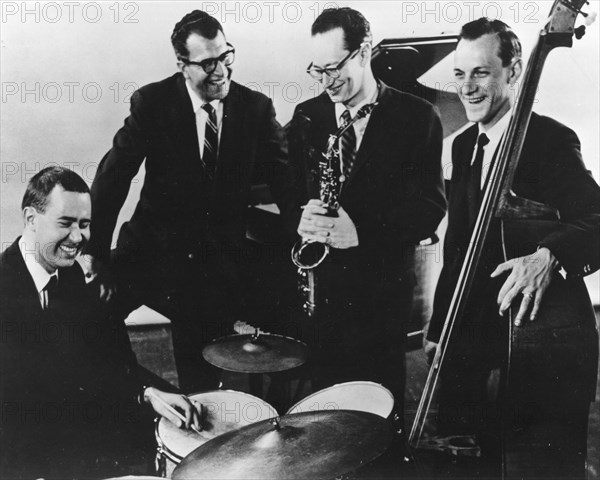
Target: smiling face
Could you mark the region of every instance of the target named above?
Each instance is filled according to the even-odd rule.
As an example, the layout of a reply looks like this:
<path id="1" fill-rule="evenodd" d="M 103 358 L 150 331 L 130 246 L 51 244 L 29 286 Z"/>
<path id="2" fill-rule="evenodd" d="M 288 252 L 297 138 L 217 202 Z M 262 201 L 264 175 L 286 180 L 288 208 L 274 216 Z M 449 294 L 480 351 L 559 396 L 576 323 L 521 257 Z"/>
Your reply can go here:
<path id="1" fill-rule="evenodd" d="M 364 96 L 363 88 L 365 76 L 365 65 L 368 60 L 368 56 L 365 52 L 369 47 L 365 46 L 354 57 L 349 59 L 339 71 L 339 78 L 333 79 L 324 74 L 322 83 L 325 90 L 334 103 L 340 102 L 348 106 L 353 106 L 359 103 Z M 349 53 L 345 45 L 344 32 L 342 28 L 336 28 L 326 32 L 314 35 L 311 39 L 312 57 L 312 65 L 320 69 L 337 66 Z"/>
<path id="2" fill-rule="evenodd" d="M 56 185 L 48 196 L 48 202 L 44 212 L 40 212 L 30 205 L 23 210 L 26 226 L 25 233 L 27 240 L 35 245 L 37 262 L 51 275 L 58 268 L 68 267 L 73 265 L 77 256 L 85 246 L 90 236 L 91 208 L 91 199 L 88 193 L 69 192 L 64 190 L 62 186 Z"/>
<path id="3" fill-rule="evenodd" d="M 459 84 L 459 96 L 465 108 L 468 119 L 490 129 L 512 106 L 513 86 L 521 74 L 521 59 L 514 59 L 508 66 L 503 66 L 499 53 L 500 43 L 498 37 L 493 34 L 487 34 L 473 40 L 461 39 L 457 46 L 454 59 L 454 72 L 455 78 Z"/>
<path id="4" fill-rule="evenodd" d="M 218 99 L 222 99 L 227 96 L 229 89 L 232 70 L 218 61 L 215 71 L 210 74 L 206 74 L 201 66 L 193 65 L 189 65 L 179 62 L 179 66 L 184 76 L 192 88 L 200 97 L 203 101 L 208 102 Z M 196 33 L 192 33 L 188 38 L 186 44 L 189 54 L 188 60 L 195 62 L 218 57 L 225 52 L 230 49 L 222 32 L 219 31 L 214 39 L 210 40 Z"/>

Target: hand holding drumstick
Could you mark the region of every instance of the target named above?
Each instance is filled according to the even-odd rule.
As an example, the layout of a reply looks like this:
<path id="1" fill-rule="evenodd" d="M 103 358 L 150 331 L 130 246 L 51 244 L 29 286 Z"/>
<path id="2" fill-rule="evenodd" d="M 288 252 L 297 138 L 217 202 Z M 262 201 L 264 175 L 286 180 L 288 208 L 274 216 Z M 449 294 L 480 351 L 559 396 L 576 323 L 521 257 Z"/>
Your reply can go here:
<path id="1" fill-rule="evenodd" d="M 188 397 L 178 394 L 167 393 L 152 387 L 147 387 L 144 392 L 144 401 L 151 404 L 156 413 L 166 418 L 174 424 L 178 426 L 193 430 L 201 436 L 206 437 L 201 431 L 202 405 L 194 400 L 190 400 Z M 174 407 L 179 407 L 185 414 L 183 414 Z"/>

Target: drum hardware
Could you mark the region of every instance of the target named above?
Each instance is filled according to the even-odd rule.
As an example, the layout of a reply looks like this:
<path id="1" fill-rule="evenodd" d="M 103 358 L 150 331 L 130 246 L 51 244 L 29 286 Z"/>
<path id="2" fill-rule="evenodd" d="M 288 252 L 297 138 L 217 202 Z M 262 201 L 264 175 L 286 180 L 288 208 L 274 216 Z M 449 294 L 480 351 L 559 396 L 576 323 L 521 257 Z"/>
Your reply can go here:
<path id="1" fill-rule="evenodd" d="M 274 479 L 332 479 L 352 471 L 380 456 L 388 447 L 394 435 L 390 422 L 373 413 L 347 410 L 324 410 L 285 415 L 277 419 L 269 419 L 223 434 L 200 446 L 185 458 L 175 469 L 172 476 L 174 480 L 230 479 L 249 478 Z"/>
<path id="2" fill-rule="evenodd" d="M 474 435 L 452 435 L 454 436 L 440 437 L 435 436 L 427 438 L 422 438 L 417 447 L 422 450 L 429 450 L 440 451 L 457 457 L 460 456 L 481 457 L 481 448 L 477 443 Z"/>

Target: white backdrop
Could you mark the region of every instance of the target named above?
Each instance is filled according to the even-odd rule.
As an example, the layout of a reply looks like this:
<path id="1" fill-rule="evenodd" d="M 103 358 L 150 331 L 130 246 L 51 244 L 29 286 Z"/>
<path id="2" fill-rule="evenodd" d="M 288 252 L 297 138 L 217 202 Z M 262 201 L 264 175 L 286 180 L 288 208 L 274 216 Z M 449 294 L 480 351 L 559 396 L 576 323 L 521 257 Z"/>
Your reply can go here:
<path id="1" fill-rule="evenodd" d="M 113 136 L 128 113 L 128 99 L 135 88 L 170 75 L 176 71 L 175 59 L 170 44 L 170 37 L 174 24 L 186 13 L 196 8 L 206 10 L 221 21 L 228 39 L 236 48 L 234 79 L 240 83 L 262 91 L 273 99 L 281 124 L 288 121 L 296 104 L 318 93 L 319 87 L 303 72 L 311 59 L 306 47 L 312 22 L 325 6 L 351 6 L 361 11 L 371 23 L 375 44 L 385 38 L 457 33 L 463 23 L 485 15 L 501 19 L 514 27 L 528 53 L 551 8 L 552 1 L 495 1 L 429 1 L 299 2 L 289 1 L 239 2 L 81 2 L 77 1 L 49 2 L 2 1 L 1 6 L 1 79 L 0 155 L 2 177 L 0 183 L 0 240 L 3 250 L 20 232 L 19 205 L 27 180 L 39 169 L 51 163 L 66 165 L 79 173 L 90 183 L 101 158 L 110 147 Z M 599 25 L 591 25 L 586 36 L 571 49 L 561 49 L 553 52 L 546 67 L 536 100 L 536 112 L 552 116 L 576 130 L 582 141 L 585 161 L 597 180 L 599 176 Z M 450 57 L 422 79 L 427 84 L 452 82 L 452 62 Z M 120 219 L 130 216 L 139 192 L 141 173 L 131 191 Z M 597 276 L 589 283 L 596 304 L 600 298 Z M 599 0 L 593 0 L 587 11 L 598 11 Z"/>

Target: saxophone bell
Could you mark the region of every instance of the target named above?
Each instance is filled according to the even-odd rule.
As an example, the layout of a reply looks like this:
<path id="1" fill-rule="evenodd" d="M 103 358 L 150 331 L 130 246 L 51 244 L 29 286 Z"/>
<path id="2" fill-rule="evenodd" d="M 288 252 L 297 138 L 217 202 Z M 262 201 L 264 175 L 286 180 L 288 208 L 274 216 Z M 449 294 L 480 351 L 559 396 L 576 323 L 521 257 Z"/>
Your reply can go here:
<path id="1" fill-rule="evenodd" d="M 302 240 L 296 242 L 292 248 L 291 253 L 291 259 L 295 266 L 302 270 L 307 270 L 314 269 L 322 263 L 329 253 L 329 245 L 314 241 L 315 240 Z"/>

